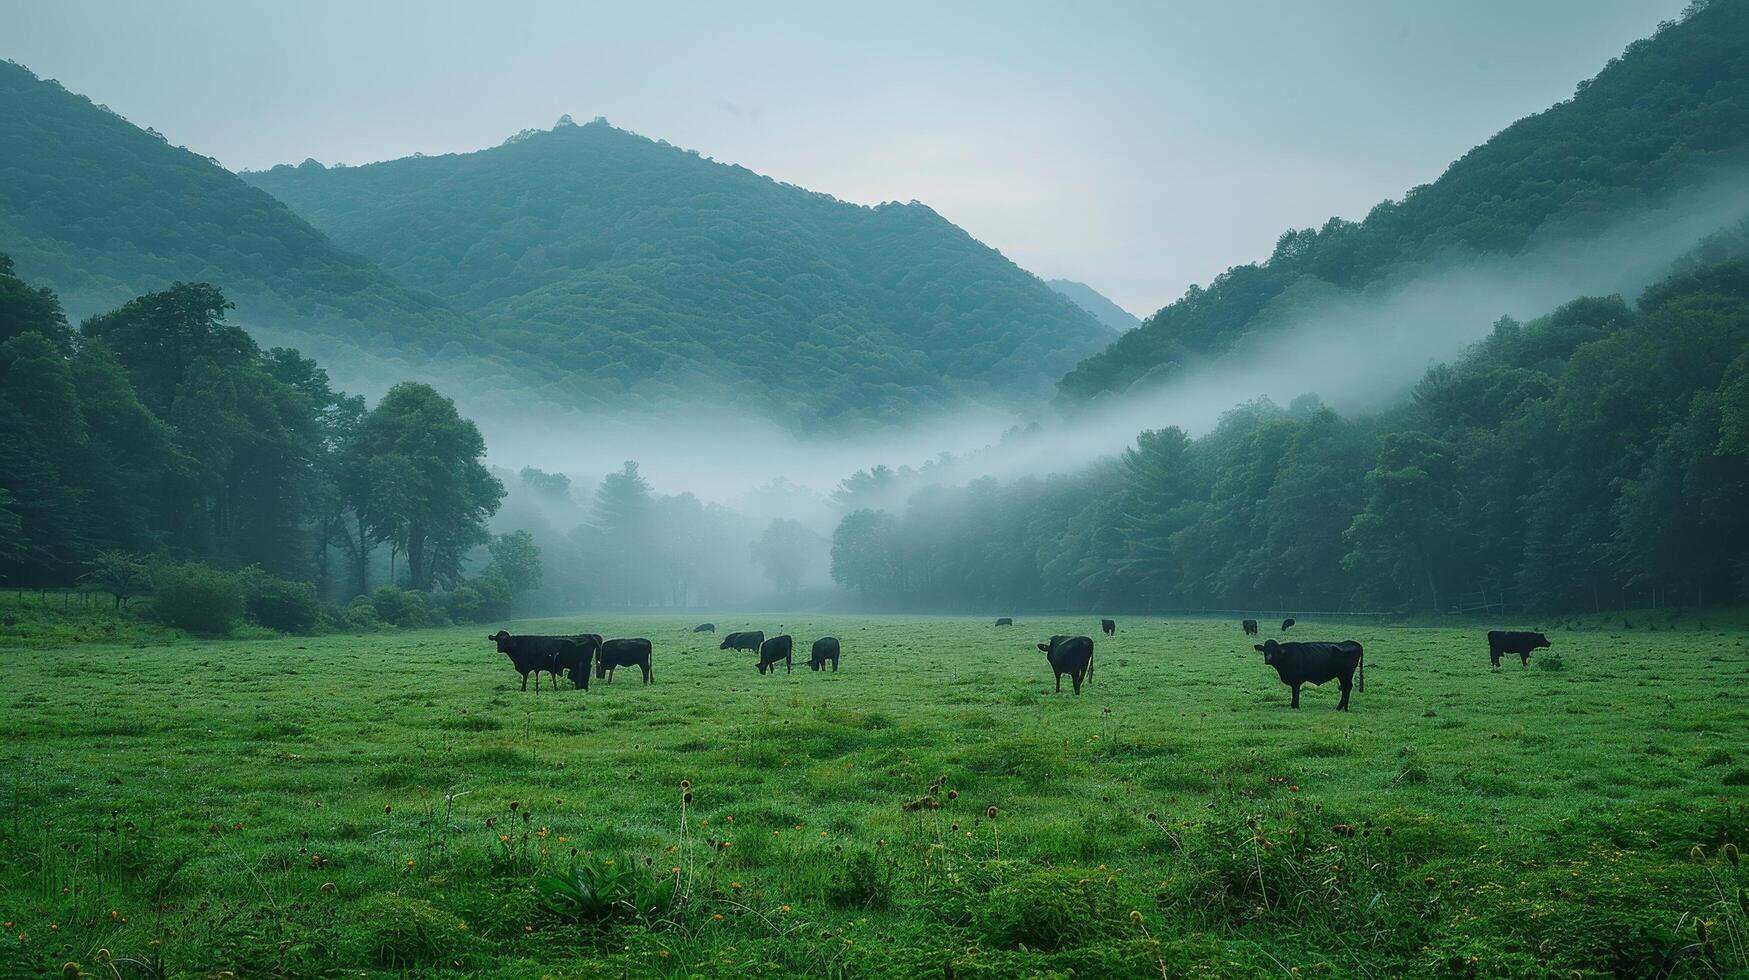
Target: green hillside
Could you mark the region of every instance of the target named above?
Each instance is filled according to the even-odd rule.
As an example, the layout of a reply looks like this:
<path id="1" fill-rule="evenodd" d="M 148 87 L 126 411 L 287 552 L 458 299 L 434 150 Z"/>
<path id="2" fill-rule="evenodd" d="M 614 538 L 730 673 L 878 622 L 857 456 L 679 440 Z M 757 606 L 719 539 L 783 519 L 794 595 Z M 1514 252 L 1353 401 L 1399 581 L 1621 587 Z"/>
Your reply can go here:
<path id="1" fill-rule="evenodd" d="M 1740 167 L 1749 137 L 1749 4 L 1739 0 L 1698 1 L 1681 21 L 1663 25 L 1653 37 L 1636 41 L 1566 101 L 1514 124 L 1452 164 L 1436 182 L 1411 189 L 1401 200 L 1380 203 L 1360 223 L 1332 218 L 1322 228 L 1287 231 L 1266 261 L 1233 267 L 1205 287 L 1196 287 L 1064 377 L 1059 384 L 1060 401 L 1068 407 L 1170 375 L 1178 366 L 1223 353 L 1260 324 L 1290 289 L 1308 294 L 1361 288 L 1428 262 L 1486 253 L 1517 254 L 1542 235 L 1594 231 L 1618 215 L 1658 202 L 1675 191 L 1716 179 L 1727 166 Z"/>
<path id="2" fill-rule="evenodd" d="M 1047 285 L 1084 310 L 1113 331 L 1121 333 L 1135 328 L 1141 324 L 1141 320 L 1084 282 L 1065 279 L 1047 280 Z"/>
<path id="3" fill-rule="evenodd" d="M 343 250 L 267 194 L 248 185 L 210 159 L 169 144 L 162 137 L 12 62 L 0 62 L 0 253 L 12 255 L 21 276 L 55 289 L 75 318 L 114 308 L 142 293 L 164 288 L 176 281 L 207 281 L 219 286 L 237 303 L 236 320 L 273 342 L 293 342 L 330 363 L 355 365 L 359 354 L 417 365 L 455 340 L 479 349 L 468 324 L 437 300 L 405 288 L 365 260 Z"/>
<path id="4" fill-rule="evenodd" d="M 596 122 L 578 127 L 565 120 L 550 132 L 528 132 L 495 148 L 467 154 L 410 158 L 360 167 L 284 166 L 245 176 L 337 240 L 415 288 L 429 291 L 477 320 L 491 339 L 529 362 L 551 365 L 571 376 L 577 398 L 612 405 L 717 396 L 808 427 L 899 420 L 967 398 L 1011 404 L 1041 401 L 1056 378 L 1109 340 L 1109 330 L 1036 278 L 920 203 L 856 206 Z"/>

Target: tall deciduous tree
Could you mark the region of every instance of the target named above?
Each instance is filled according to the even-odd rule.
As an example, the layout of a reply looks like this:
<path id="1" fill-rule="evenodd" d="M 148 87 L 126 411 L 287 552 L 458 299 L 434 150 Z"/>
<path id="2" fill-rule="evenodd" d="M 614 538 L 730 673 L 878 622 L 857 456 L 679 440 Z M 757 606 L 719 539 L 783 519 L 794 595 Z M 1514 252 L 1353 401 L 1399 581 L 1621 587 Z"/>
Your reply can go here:
<path id="1" fill-rule="evenodd" d="M 404 383 L 394 386 L 362 420 L 346 449 L 342 489 L 354 514 L 359 538 L 356 544 L 362 568 L 372 542 L 386 542 L 406 558 L 409 584 L 420 591 L 458 582 L 464 552 L 488 540 L 485 521 L 496 510 L 506 490 L 482 463 L 486 445 L 475 424 L 459 415 L 452 401 L 423 383 Z"/>

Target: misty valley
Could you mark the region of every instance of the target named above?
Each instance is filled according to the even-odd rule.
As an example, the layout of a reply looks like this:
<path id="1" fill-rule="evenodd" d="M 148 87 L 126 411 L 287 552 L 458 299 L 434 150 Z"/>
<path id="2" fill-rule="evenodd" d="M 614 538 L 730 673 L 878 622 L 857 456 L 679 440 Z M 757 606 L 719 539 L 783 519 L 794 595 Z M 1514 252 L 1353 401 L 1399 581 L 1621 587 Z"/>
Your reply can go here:
<path id="1" fill-rule="evenodd" d="M 1195 976 L 1726 977 L 1749 968 L 1749 317 L 1749 0 L 1694 0 L 1570 89 L 1359 216 L 1292 229 L 1142 318 L 1100 291 L 1094 273 L 1043 278 L 926 202 L 855 203 L 597 119 L 521 131 L 493 147 L 367 162 L 229 167 L 94 99 L 133 97 L 0 61 L 0 977 Z M 41 10 L 29 52 L 71 43 Z M 754 129 L 796 125 L 718 102 Z M 1025 193 L 1020 173 L 979 193 Z M 1085 173 L 1074 193 L 1120 193 Z"/>

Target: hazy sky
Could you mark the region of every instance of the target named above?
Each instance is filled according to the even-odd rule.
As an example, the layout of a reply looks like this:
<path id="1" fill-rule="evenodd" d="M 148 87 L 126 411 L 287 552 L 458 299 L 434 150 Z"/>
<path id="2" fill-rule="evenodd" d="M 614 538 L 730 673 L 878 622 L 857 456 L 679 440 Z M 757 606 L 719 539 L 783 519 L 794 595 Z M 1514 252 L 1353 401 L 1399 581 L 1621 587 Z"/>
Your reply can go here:
<path id="1" fill-rule="evenodd" d="M 411 154 L 475 150 L 570 112 L 580 123 L 594 117 L 850 201 L 921 200 L 1040 276 L 1082 279 L 1142 316 L 1232 264 L 1266 256 L 1281 229 L 1364 215 L 1373 203 L 1435 178 L 1452 159 L 1516 119 L 1570 96 L 1576 83 L 1686 5 L 1686 0 L 1359 0 L 1347 2 L 872 2 L 495 2 L 491 3 L 10 0 L 4 11 L 0 53 L 237 170 L 313 158 L 354 164 Z"/>

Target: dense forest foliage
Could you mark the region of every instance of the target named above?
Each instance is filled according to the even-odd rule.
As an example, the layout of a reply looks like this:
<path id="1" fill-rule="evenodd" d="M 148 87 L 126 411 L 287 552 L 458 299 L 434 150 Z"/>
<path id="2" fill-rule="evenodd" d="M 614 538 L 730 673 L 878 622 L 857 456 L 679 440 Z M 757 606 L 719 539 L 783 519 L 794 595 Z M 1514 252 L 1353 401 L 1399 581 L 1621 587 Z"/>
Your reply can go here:
<path id="1" fill-rule="evenodd" d="M 55 293 L 17 277 L 10 258 L 0 255 L 0 583 L 15 587 L 90 584 L 123 599 L 173 581 L 194 591 L 228 570 L 248 570 L 253 594 L 299 585 L 311 611 L 319 595 L 342 597 L 370 590 L 372 568 L 387 557 L 387 577 L 421 591 L 464 587 L 463 560 L 475 548 L 498 552 L 486 526 L 506 491 L 483 465 L 484 444 L 476 428 L 440 393 L 421 383 L 397 384 L 373 407 L 333 389 L 324 370 L 291 348 L 262 349 L 227 317 L 231 303 L 212 284 L 179 282 L 70 327 Z M 489 563 L 485 575 L 468 584 L 477 603 L 489 595 L 501 615 L 515 592 Z"/>
<path id="2" fill-rule="evenodd" d="M 1206 287 L 1196 287 L 1061 379 L 1058 401 L 1068 407 L 1170 377 L 1184 367 L 1230 351 L 1246 334 L 1266 329 L 1297 293 L 1357 289 L 1435 262 L 1486 253 L 1514 255 L 1540 239 L 1595 232 L 1614 216 L 1659 203 L 1676 191 L 1714 179 L 1723 165 L 1741 165 L 1749 137 L 1749 4 L 1739 0 L 1694 3 L 1680 21 L 1664 24 L 1653 37 L 1637 41 L 1566 101 L 1514 124 L 1452 164 L 1436 182 L 1409 190 L 1402 200 L 1381 202 L 1360 223 L 1332 217 L 1322 228 L 1286 231 L 1266 262 L 1231 267 Z"/>
<path id="3" fill-rule="evenodd" d="M 593 489 L 574 494 L 569 477 L 529 467 L 499 475 L 485 467 L 485 440 L 449 399 L 425 383 L 395 384 L 375 405 L 335 390 L 323 368 L 291 348 L 262 349 L 228 318 L 232 304 L 210 283 L 177 283 L 71 327 L 54 292 L 18 277 L 9 258 L 0 254 L 0 587 L 91 587 L 124 599 L 153 592 L 162 607 L 190 592 L 188 621 L 219 631 L 226 620 L 211 584 L 238 571 L 237 603 L 273 590 L 301 599 L 308 612 L 274 624 L 315 627 L 317 600 L 330 601 L 330 626 L 350 628 L 508 615 L 514 606 L 535 610 L 722 604 L 795 591 L 808 573 L 825 580 L 825 540 L 788 518 L 759 523 L 744 513 L 685 494 L 659 495 L 628 461 Z M 761 513 L 799 512 L 796 488 L 776 483 L 751 502 Z"/>
<path id="4" fill-rule="evenodd" d="M 356 362 L 362 354 L 403 376 L 441 351 L 491 353 L 466 322 L 435 299 L 409 291 L 373 265 L 340 249 L 269 195 L 252 187 L 210 159 L 191 152 L 11 62 L 0 62 L 0 251 L 11 255 L 21 276 L 54 289 L 77 317 L 91 315 L 180 281 L 213 283 L 238 305 L 234 316 L 257 336 L 293 343 L 329 364 Z"/>
<path id="5" fill-rule="evenodd" d="M 968 396 L 990 401 L 1038 403 L 1058 376 L 1109 340 L 1110 331 L 1037 279 L 920 203 L 853 206 L 597 122 L 524 135 L 496 148 L 468 154 L 410 158 L 360 167 L 284 166 L 245 176 L 345 245 L 379 262 L 389 273 L 475 317 L 499 347 L 566 372 L 576 398 L 595 405 L 644 405 L 710 394 L 807 427 L 905 420 Z"/>
<path id="6" fill-rule="evenodd" d="M 1408 404 L 1376 416 L 1344 419 L 1309 396 L 1284 409 L 1266 402 L 1237 408 L 1209 435 L 1193 440 L 1176 428 L 1145 432 L 1124 456 L 1079 475 L 920 489 L 899 513 L 861 505 L 881 491 L 887 471 L 860 473 L 840 490 L 846 514 L 832 538 L 832 575 L 875 606 L 995 611 L 1045 609 L 1156 611 L 1190 609 L 1583 611 L 1660 604 L 1706 605 L 1749 599 L 1749 262 L 1739 260 L 1687 269 L 1647 290 L 1632 307 L 1615 297 L 1578 299 L 1528 324 L 1505 319 L 1463 359 L 1428 370 Z"/>

